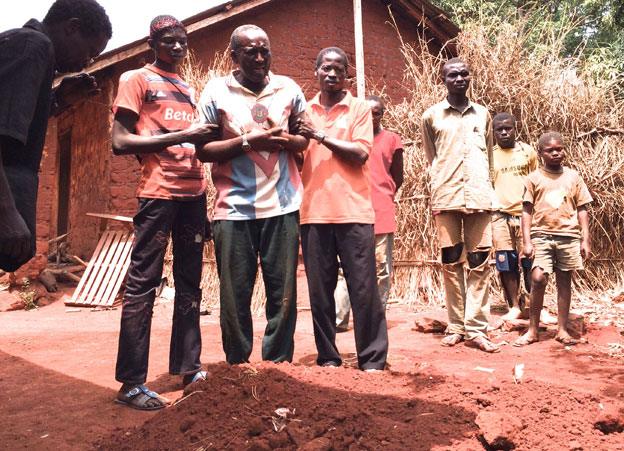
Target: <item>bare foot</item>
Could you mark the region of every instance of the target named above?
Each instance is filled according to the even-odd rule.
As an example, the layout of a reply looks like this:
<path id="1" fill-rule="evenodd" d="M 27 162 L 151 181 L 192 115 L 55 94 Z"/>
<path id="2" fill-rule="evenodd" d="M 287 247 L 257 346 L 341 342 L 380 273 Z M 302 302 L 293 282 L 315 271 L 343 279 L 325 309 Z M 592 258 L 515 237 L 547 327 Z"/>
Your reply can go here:
<path id="1" fill-rule="evenodd" d="M 518 307 L 511 307 L 513 308 L 509 309 L 507 313 L 500 318 L 504 321 L 514 320 L 520 318 L 520 317 L 522 313 L 521 309 Z"/>
<path id="2" fill-rule="evenodd" d="M 539 339 L 538 335 L 531 332 L 527 332 L 512 343 L 513 346 L 518 347 L 526 346 L 539 341 Z"/>
<path id="3" fill-rule="evenodd" d="M 540 314 L 540 322 L 543 324 L 548 325 L 552 325 L 557 324 L 557 318 L 551 315 L 547 310 L 543 309 L 542 310 Z"/>

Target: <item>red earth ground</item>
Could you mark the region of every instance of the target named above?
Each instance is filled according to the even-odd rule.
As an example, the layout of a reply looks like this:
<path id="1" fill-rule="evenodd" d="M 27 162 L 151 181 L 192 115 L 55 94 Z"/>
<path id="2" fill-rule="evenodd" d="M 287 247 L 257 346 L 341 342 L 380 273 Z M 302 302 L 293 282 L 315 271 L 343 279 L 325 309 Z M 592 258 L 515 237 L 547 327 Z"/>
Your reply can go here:
<path id="1" fill-rule="evenodd" d="M 113 380 L 120 309 L 104 311 L 68 309 L 60 300 L 37 310 L 0 313 L 0 449 L 98 449 L 109 450 L 178 449 L 189 450 L 342 449 L 484 450 L 476 417 L 483 412 L 519 419 L 513 441 L 518 450 L 624 450 L 624 431 L 605 434 L 593 426 L 602 411 L 624 409 L 624 360 L 607 355 L 608 343 L 623 343 L 623 337 L 613 326 L 589 329 L 587 343 L 567 349 L 553 340 L 554 330 L 543 332 L 542 341 L 526 348 L 503 347 L 502 353 L 489 355 L 461 345 L 451 349 L 439 347 L 440 336 L 412 331 L 415 318 L 425 315 L 444 316 L 444 312 L 414 312 L 393 304 L 388 311 L 390 350 L 388 359 L 390 370 L 383 373 L 364 373 L 354 368 L 353 332 L 339 334 L 336 341 L 346 361 L 345 368 L 317 368 L 305 280 L 299 279 L 300 307 L 293 364 L 260 363 L 259 351 L 265 320 L 261 317 L 255 320 L 253 363 L 243 366 L 227 366 L 223 361 L 217 311 L 202 317 L 203 347 L 202 359 L 211 374 L 208 381 L 193 385 L 185 398 L 179 378 L 166 374 L 172 303 L 157 304 L 154 312 L 148 386 L 178 403 L 157 413 L 138 412 L 112 403 L 119 385 Z M 272 420 L 278 407 L 291 409 L 282 432 L 276 432 Z M 515 364 L 525 363 L 523 381 L 514 384 L 512 375 Z M 518 332 L 496 334 L 495 341 L 513 341 Z"/>

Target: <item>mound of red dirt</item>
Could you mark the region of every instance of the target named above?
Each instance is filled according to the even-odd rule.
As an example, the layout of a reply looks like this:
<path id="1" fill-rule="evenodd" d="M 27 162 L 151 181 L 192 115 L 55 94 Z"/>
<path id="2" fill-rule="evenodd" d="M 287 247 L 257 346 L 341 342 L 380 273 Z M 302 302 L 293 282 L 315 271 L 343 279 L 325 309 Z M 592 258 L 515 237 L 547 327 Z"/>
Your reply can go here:
<path id="1" fill-rule="evenodd" d="M 622 409 L 624 398 L 607 398 L 600 400 L 595 396 L 528 380 L 520 384 L 492 379 L 487 383 L 471 383 L 426 373 L 366 373 L 350 368 L 322 368 L 299 365 L 262 363 L 254 366 L 230 366 L 223 364 L 211 366 L 209 380 L 194 384 L 173 406 L 161 411 L 139 428 L 116 430 L 111 436 L 100 438 L 95 448 L 109 450 L 186 449 L 196 450 L 219 449 L 245 450 L 294 449 L 315 450 L 394 449 L 419 450 L 478 450 L 488 446 L 486 439 L 491 433 L 487 424 L 482 424 L 483 419 L 512 417 L 520 419 L 506 443 L 520 450 L 584 449 L 589 450 L 624 450 L 624 433 L 605 434 L 593 426 L 605 402 Z M 475 419 L 482 412 L 492 413 L 480 416 L 479 427 Z"/>

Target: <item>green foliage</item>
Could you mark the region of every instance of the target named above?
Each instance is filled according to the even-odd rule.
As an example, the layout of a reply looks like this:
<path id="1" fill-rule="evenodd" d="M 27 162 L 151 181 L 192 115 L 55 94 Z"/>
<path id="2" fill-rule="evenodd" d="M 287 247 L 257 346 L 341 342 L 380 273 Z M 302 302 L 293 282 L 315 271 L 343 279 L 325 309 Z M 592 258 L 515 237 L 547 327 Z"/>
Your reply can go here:
<path id="1" fill-rule="evenodd" d="M 624 25 L 624 1 L 619 0 L 438 0 L 432 0 L 440 7 L 449 13 L 452 19 L 463 29 L 479 24 L 489 24 L 522 23 L 527 36 L 526 43 L 533 50 L 547 49 L 542 40 L 545 32 L 564 36 L 561 57 L 578 57 L 584 64 L 586 70 L 594 76 L 596 80 L 615 85 L 617 93 L 620 97 L 624 95 Z"/>
<path id="2" fill-rule="evenodd" d="M 575 22 L 577 26 L 569 42 L 568 51 L 572 53 L 578 46 L 585 46 L 589 48 L 600 47 L 617 39 L 624 29 L 624 2 L 619 0 L 474 0 L 433 0 L 437 5 L 449 12 L 458 25 L 462 26 L 475 21 L 481 17 L 486 16 L 503 21 L 508 21 L 533 15 L 536 20 L 551 20 L 553 24 L 571 22 Z"/>

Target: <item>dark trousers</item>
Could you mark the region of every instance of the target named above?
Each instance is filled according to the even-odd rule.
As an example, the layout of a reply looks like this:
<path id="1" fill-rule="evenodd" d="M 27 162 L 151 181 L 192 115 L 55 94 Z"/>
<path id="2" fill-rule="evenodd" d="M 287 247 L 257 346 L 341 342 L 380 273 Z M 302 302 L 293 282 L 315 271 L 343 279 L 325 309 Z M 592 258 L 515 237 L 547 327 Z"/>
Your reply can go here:
<path id="1" fill-rule="evenodd" d="M 0 253 L 0 269 L 9 272 L 14 272 L 31 259 L 36 254 L 36 210 L 38 187 L 38 171 L 19 165 L 9 165 L 5 160 L 5 174 L 17 209 L 29 230 L 31 234 L 31 240 L 29 254 L 23 259 L 19 260 Z"/>
<path id="2" fill-rule="evenodd" d="M 199 310 L 201 299 L 200 287 L 206 216 L 206 199 L 203 195 L 188 201 L 139 198 L 139 209 L 134 219 L 134 240 L 122 309 L 118 356 L 116 368 L 116 380 L 128 384 L 140 384 L 145 382 L 147 374 L 152 313 L 156 293 L 161 281 L 164 258 L 170 233 L 173 245 L 173 271 L 175 287 L 174 309 L 169 361 L 170 374 L 192 374 L 200 369 L 201 337 L 199 322 Z"/>
<path id="3" fill-rule="evenodd" d="M 263 219 L 234 221 L 230 220 L 214 220 L 213 227 L 216 259 L 220 282 L 220 321 L 222 333 L 222 340 L 227 362 L 233 364 L 247 362 L 252 351 L 253 339 L 253 327 L 251 313 L 251 302 L 259 257 L 266 293 L 266 313 L 267 323 L 262 344 L 262 359 L 277 362 L 292 361 L 294 349 L 294 334 L 296 322 L 296 271 L 298 260 L 299 236 L 298 211 L 284 215 Z"/>
<path id="4" fill-rule="evenodd" d="M 336 327 L 336 319 L 334 293 L 337 283 L 339 256 L 352 306 L 356 346 L 359 368 L 364 369 L 383 369 L 386 362 L 388 343 L 387 327 L 384 309 L 380 299 L 376 281 L 375 247 L 373 226 L 369 224 L 352 224 L 309 224 L 301 226 L 302 247 L 308 285 L 315 339 L 318 354 L 317 363 L 321 365 L 327 362 L 342 363 L 341 358 L 335 343 Z"/>

